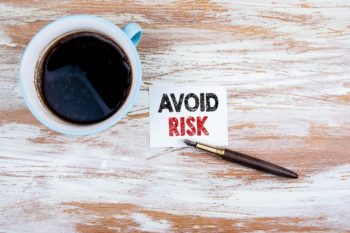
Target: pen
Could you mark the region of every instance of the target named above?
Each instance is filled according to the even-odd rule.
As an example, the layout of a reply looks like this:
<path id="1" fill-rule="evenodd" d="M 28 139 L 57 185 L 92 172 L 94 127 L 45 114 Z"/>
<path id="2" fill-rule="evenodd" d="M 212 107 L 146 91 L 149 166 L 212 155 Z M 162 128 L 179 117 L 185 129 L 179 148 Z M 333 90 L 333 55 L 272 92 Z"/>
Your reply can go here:
<path id="1" fill-rule="evenodd" d="M 292 171 L 285 168 L 269 162 L 256 158 L 237 152 L 222 148 L 219 148 L 192 141 L 185 139 L 184 141 L 187 145 L 209 152 L 219 156 L 224 159 L 247 167 L 266 172 L 272 174 L 288 178 L 294 178 L 294 179 L 298 178 L 298 174 Z"/>

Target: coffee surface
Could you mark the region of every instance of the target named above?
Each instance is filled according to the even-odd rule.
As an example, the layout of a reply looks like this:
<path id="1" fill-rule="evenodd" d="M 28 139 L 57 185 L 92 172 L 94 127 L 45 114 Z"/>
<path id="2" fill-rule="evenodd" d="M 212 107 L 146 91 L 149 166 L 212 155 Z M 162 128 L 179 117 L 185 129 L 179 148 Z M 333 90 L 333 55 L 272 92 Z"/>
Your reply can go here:
<path id="1" fill-rule="evenodd" d="M 61 39 L 49 49 L 43 60 L 41 70 L 41 92 L 43 98 L 50 110 L 54 112 L 58 117 L 70 122 L 80 124 L 89 124 L 102 121 L 110 116 L 118 110 L 122 105 L 127 97 L 131 84 L 131 68 L 125 54 L 115 43 L 101 35 L 89 32 L 80 32 L 65 37 Z"/>

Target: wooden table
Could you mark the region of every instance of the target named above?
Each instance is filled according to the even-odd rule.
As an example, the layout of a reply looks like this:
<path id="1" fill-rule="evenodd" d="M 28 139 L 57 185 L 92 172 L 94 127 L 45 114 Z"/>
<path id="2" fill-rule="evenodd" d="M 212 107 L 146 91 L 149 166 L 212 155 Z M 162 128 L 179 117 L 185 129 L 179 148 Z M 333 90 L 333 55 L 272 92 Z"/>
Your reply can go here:
<path id="1" fill-rule="evenodd" d="M 218 232 L 251 231 L 350 231 L 350 2 L 346 0 L 330 1 L 174 1 L 153 2 L 75 1 L 34 1 L 14 0 L 0 2 L 0 225 L 0 232 Z M 81 13 L 96 14 L 121 26 L 130 21 L 137 21 L 144 29 L 144 37 L 138 49 L 143 67 L 143 84 L 138 100 L 127 117 L 110 129 L 92 136 L 70 137 L 53 132 L 42 125 L 31 115 L 20 96 L 17 76 L 21 55 L 25 47 L 38 30 L 48 23 L 62 16 Z M 148 87 L 158 83 L 176 85 L 225 85 L 228 89 L 229 127 L 229 147 L 268 160 L 297 171 L 301 177 L 296 180 L 279 178 L 235 165 L 189 148 L 149 148 Z"/>

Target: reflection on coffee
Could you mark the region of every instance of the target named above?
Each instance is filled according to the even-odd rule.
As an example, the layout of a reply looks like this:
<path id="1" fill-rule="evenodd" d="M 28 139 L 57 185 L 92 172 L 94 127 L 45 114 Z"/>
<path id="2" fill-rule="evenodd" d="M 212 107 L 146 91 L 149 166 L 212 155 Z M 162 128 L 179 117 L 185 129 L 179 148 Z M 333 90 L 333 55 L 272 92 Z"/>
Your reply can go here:
<path id="1" fill-rule="evenodd" d="M 90 32 L 79 32 L 65 36 L 47 50 L 39 67 L 40 71 L 39 79 L 40 89 L 42 98 L 50 110 L 59 117 L 72 123 L 81 124 L 87 124 L 96 123 L 104 120 L 112 115 L 122 106 L 126 99 L 131 85 L 131 67 L 125 53 L 121 50 L 119 46 L 109 39 L 99 34 Z"/>

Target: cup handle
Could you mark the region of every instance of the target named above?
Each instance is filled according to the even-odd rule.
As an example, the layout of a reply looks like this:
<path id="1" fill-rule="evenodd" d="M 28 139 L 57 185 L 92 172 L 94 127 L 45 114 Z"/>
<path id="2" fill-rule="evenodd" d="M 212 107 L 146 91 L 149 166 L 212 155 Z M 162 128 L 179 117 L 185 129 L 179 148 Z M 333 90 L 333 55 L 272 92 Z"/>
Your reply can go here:
<path id="1" fill-rule="evenodd" d="M 131 22 L 127 24 L 122 28 L 123 31 L 127 36 L 133 43 L 136 47 L 138 45 L 141 40 L 142 36 L 142 29 L 137 23 Z"/>

